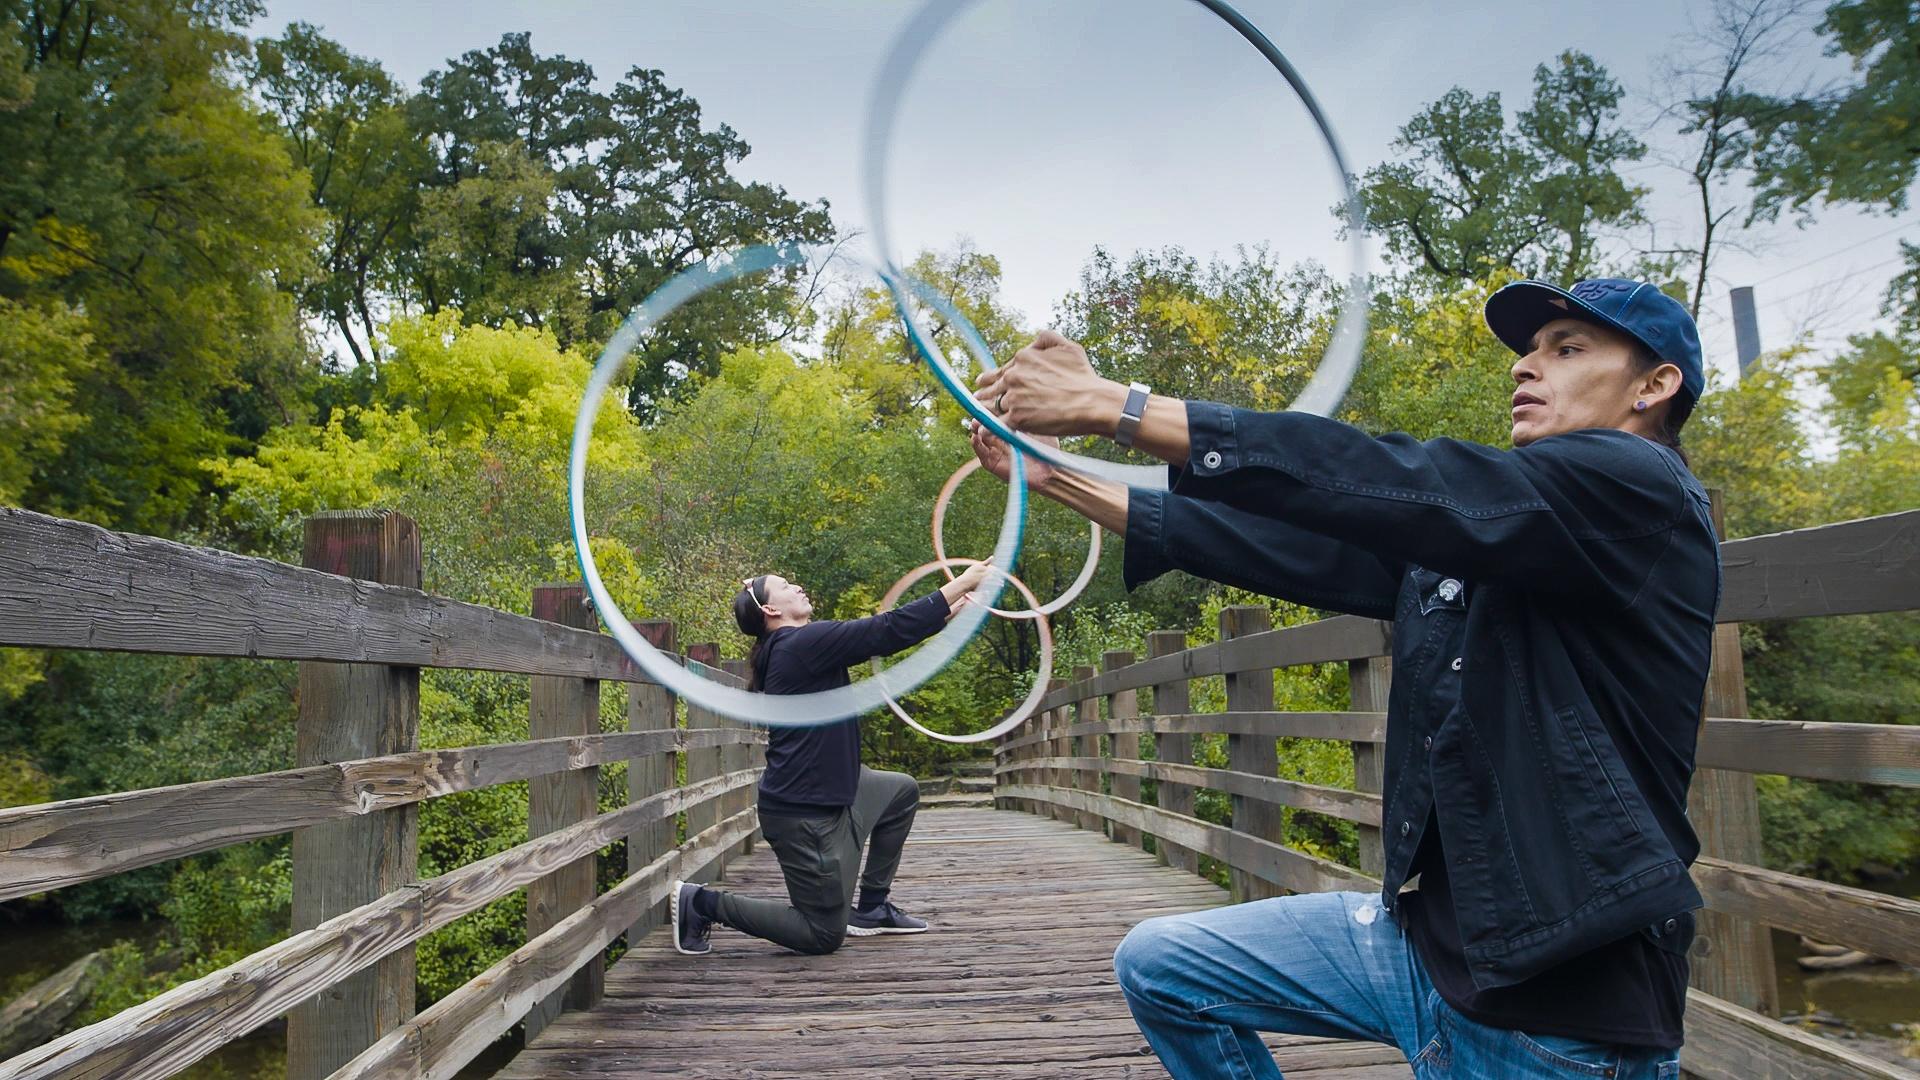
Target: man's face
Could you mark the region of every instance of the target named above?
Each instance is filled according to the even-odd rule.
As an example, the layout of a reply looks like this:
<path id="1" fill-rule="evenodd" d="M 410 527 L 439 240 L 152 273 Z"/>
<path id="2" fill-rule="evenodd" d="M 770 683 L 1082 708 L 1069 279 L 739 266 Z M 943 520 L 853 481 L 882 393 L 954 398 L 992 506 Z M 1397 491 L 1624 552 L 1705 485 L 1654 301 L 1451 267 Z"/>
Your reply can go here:
<path id="1" fill-rule="evenodd" d="M 771 608 L 791 620 L 810 618 L 813 611 L 813 606 L 804 588 L 778 575 L 769 574 L 765 579 L 766 601 L 763 606 Z"/>
<path id="2" fill-rule="evenodd" d="M 1605 327 L 1570 318 L 1547 323 L 1534 337 L 1531 351 L 1515 363 L 1510 371 L 1517 384 L 1512 400 L 1512 441 L 1516 448 L 1552 435 L 1590 428 L 1626 428 L 1634 413 L 1635 392 L 1639 384 L 1630 338 Z"/>

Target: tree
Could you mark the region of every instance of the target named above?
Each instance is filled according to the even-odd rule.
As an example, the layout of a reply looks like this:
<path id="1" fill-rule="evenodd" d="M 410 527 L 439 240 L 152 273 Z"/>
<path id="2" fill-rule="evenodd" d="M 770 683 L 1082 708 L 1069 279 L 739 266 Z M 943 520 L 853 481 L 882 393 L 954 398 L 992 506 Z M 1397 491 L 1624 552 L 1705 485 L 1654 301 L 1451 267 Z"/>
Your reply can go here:
<path id="1" fill-rule="evenodd" d="M 1540 65 L 1535 72 L 1535 93 L 1531 106 L 1518 115 L 1518 128 L 1544 166 L 1531 187 L 1547 225 L 1563 239 L 1547 256 L 1548 276 L 1569 282 L 1587 277 L 1595 261 L 1595 230 L 1628 225 L 1639 220 L 1639 205 L 1646 189 L 1627 183 L 1618 171 L 1622 165 L 1643 158 L 1647 147 L 1617 125 L 1622 88 L 1598 63 L 1584 54 L 1571 50 L 1558 57 L 1555 66 Z"/>
<path id="2" fill-rule="evenodd" d="M 1680 135 L 1690 140 L 1684 159 L 1676 164 L 1687 173 L 1699 211 L 1699 245 L 1682 253 L 1694 264 L 1694 279 L 1689 298 L 1690 313 L 1697 319 L 1714 262 L 1727 235 L 1753 220 L 1747 201 L 1726 191 L 1731 179 L 1748 168 L 1756 139 L 1749 116 L 1751 95 L 1745 84 L 1757 68 L 1785 53 L 1808 0 L 1715 0 L 1707 28 L 1695 32 L 1684 53 L 1670 63 L 1669 82 L 1674 101 L 1663 110 L 1681 122 Z M 1743 208 L 1749 213 L 1745 222 L 1733 220 Z M 1705 55 L 1700 60 L 1686 54 L 1696 50 Z"/>
<path id="3" fill-rule="evenodd" d="M 527 34 L 508 34 L 492 49 L 467 53 L 427 76 L 408 108 L 414 129 L 434 149 L 435 161 L 422 212 L 434 223 L 422 229 L 431 239 L 400 265 L 402 297 L 431 312 L 451 308 L 491 325 L 521 324 L 550 328 L 562 345 L 606 340 L 631 308 L 674 275 L 721 252 L 768 241 L 822 243 L 833 235 L 825 206 L 800 203 L 775 186 L 739 181 L 731 171 L 750 149 L 730 128 L 706 129 L 697 102 L 668 85 L 659 70 L 633 68 L 606 93 L 595 88 L 592 68 L 576 60 L 534 52 Z M 631 400 L 641 412 L 653 412 L 689 375 L 715 372 L 719 357 L 740 346 L 771 341 L 793 304 L 797 272 L 783 272 L 717 289 L 685 307 L 640 346 Z"/>
<path id="4" fill-rule="evenodd" d="M 1849 56 L 1857 78 L 1827 92 L 1787 97 L 1748 94 L 1736 106 L 1755 130 L 1754 179 L 1760 210 L 1773 213 L 1787 206 L 1802 212 L 1817 198 L 1826 204 L 1851 203 L 1896 214 L 1906 208 L 1910 189 L 1920 171 L 1920 14 L 1911 0 L 1839 0 L 1829 6 L 1817 29 L 1829 38 L 1828 53 Z"/>
<path id="5" fill-rule="evenodd" d="M 186 6 L 155 0 L 119 3 L 25 3 L 7 7 L 6 36 L 23 44 L 31 99 L 0 114 L 0 294 L 32 309 L 82 311 L 98 360 L 71 372 L 73 413 L 82 418 L 54 456 L 39 461 L 20 498 L 28 505 L 146 531 L 168 532 L 195 518 L 206 486 L 198 461 L 299 416 L 312 373 L 288 291 L 305 273 L 310 213 L 303 178 L 235 84 L 231 70 L 247 45 L 234 28 L 257 13 L 247 2 L 212 2 Z"/>
<path id="6" fill-rule="evenodd" d="M 393 286 L 397 254 L 421 242 L 419 186 L 431 162 L 429 147 L 408 125 L 403 89 L 375 62 L 351 54 L 307 24 L 295 22 L 279 38 L 257 42 L 251 76 L 253 87 L 282 127 L 292 158 L 310 174 L 312 203 L 325 214 L 326 226 L 316 254 L 318 271 L 300 290 L 302 308 L 323 316 L 344 339 L 357 364 L 378 360 L 374 311 L 379 295 Z"/>
<path id="7" fill-rule="evenodd" d="M 1473 280 L 1497 270 L 1513 269 L 1571 279 L 1586 275 L 1597 264 L 1596 238 L 1600 230 L 1638 222 L 1643 189 L 1625 182 L 1616 170 L 1645 154 L 1645 147 L 1617 124 L 1622 90 L 1605 69 L 1583 53 L 1570 51 L 1535 69 L 1533 97 L 1510 129 L 1498 93 L 1478 97 L 1457 86 L 1418 113 L 1402 128 L 1394 146 L 1403 156 L 1368 170 L 1360 188 L 1370 231 L 1385 238 L 1389 255 L 1396 261 L 1446 278 Z"/>
<path id="8" fill-rule="evenodd" d="M 1395 142 L 1396 159 L 1367 170 L 1360 189 L 1369 231 L 1384 238 L 1389 256 L 1404 265 L 1417 266 L 1443 277 L 1471 280 L 1493 267 L 1511 266 L 1538 243 L 1550 227 L 1527 185 L 1541 164 L 1521 139 L 1509 131 L 1498 93 L 1477 97 L 1457 86 L 1408 120 Z"/>
<path id="9" fill-rule="evenodd" d="M 1100 371 L 1111 378 L 1144 381 L 1162 393 L 1267 408 L 1282 408 L 1305 386 L 1332 326 L 1331 312 L 1342 294 L 1318 266 L 1281 267 L 1265 249 L 1239 252 L 1235 260 L 1216 259 L 1203 263 L 1176 247 L 1137 254 L 1122 264 L 1099 248 L 1082 270 L 1079 288 L 1064 299 L 1058 314 L 1062 332 L 1084 344 Z"/>

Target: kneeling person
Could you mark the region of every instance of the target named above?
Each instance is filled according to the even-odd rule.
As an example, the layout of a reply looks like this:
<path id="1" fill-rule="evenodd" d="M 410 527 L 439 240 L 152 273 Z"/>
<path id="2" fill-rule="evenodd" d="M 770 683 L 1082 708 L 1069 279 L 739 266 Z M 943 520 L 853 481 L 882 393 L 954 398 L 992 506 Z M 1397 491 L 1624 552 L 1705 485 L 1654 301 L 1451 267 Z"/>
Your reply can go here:
<path id="1" fill-rule="evenodd" d="M 709 952 L 711 927 L 718 923 L 806 954 L 828 954 L 839 948 L 846 936 L 924 933 L 928 924 L 901 911 L 888 896 L 918 805 L 918 783 L 907 774 L 872 770 L 860 764 L 860 727 L 858 717 L 821 726 L 771 728 L 765 770 L 759 785 L 758 808 L 762 830 L 784 873 L 788 903 L 740 896 L 679 881 L 669 899 L 677 950 L 691 955 Z M 803 587 L 771 573 L 749 580 L 733 601 L 739 630 L 757 640 L 750 655 L 749 689 L 770 694 L 802 694 L 847 686 L 849 665 L 900 652 L 934 635 L 987 573 L 985 563 L 968 570 L 929 596 L 876 616 L 851 621 L 813 621 L 813 607 Z"/>

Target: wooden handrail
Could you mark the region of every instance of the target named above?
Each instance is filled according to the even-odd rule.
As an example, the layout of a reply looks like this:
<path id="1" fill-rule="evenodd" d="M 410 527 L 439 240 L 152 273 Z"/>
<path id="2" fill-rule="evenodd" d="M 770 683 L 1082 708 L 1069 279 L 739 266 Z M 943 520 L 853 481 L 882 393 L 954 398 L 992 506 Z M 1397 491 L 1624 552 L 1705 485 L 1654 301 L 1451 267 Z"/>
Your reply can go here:
<path id="1" fill-rule="evenodd" d="M 1037 745 L 1050 739 L 1119 733 L 1156 734 L 1191 734 L 1214 733 L 1331 739 L 1338 741 L 1384 742 L 1384 712 L 1344 712 L 1232 711 L 1216 713 L 1187 713 L 1171 715 L 1146 715 L 1118 720 L 1109 719 L 1056 727 L 1047 735 L 1031 734 L 999 744 L 997 754 Z"/>
<path id="2" fill-rule="evenodd" d="M 404 753 L 317 766 L 0 810 L 0 900 L 30 895 L 331 820 L 354 817 L 449 794 L 655 754 L 731 744 L 765 742 L 766 733 L 734 728 L 617 733 Z"/>
<path id="3" fill-rule="evenodd" d="M 383 664 L 649 682 L 610 636 L 395 586 L 381 585 L 270 560 L 192 546 L 11 508 L 0 508 L 0 646 Z"/>
<path id="4" fill-rule="evenodd" d="M 1043 698 L 1042 709 L 1052 709 L 1130 689 L 1143 689 L 1168 680 L 1229 674 L 1260 669 L 1369 658 L 1391 652 L 1390 623 L 1351 616 L 1337 616 L 1310 623 L 1277 629 L 1227 641 L 1217 642 L 1154 658 L 1084 680 L 1071 682 Z"/>
<path id="5" fill-rule="evenodd" d="M 380 1078 L 449 1076 L 479 1055 L 583 965 L 597 962 L 607 947 L 644 912 L 666 899 L 673 882 L 744 839 L 757 829 L 757 814 L 750 810 L 734 814 L 613 887 L 386 1036 L 330 1076 L 327 1080 L 376 1080 Z"/>
<path id="6" fill-rule="evenodd" d="M 1892 786 L 1920 787 L 1920 725 L 1892 724 L 1800 722 L 1753 719 L 1710 718 L 1705 721 L 1697 751 L 1698 767 Z"/>
<path id="7" fill-rule="evenodd" d="M 1920 964 L 1920 902 L 1758 867 L 1701 857 L 1693 864 L 1692 875 L 1710 909 L 1722 911 L 1830 943 L 1845 945 L 1879 956 L 1911 964 Z"/>
<path id="8" fill-rule="evenodd" d="M 1723 590 L 1718 622 L 1744 622 L 1818 616 L 1864 614 L 1920 609 L 1920 509 L 1728 541 L 1722 543 Z"/>
<path id="9" fill-rule="evenodd" d="M 758 768 L 692 783 L 540 837 L 436 877 L 407 886 L 113 1016 L 0 1063 L 0 1080 L 49 1080 L 74 1077 L 168 1077 L 230 1041 L 425 935 L 623 836 L 636 825 L 757 782 Z"/>
<path id="10" fill-rule="evenodd" d="M 1000 791 L 1004 796 L 1059 806 L 1094 815 L 1155 836 L 1161 836 L 1287 891 L 1309 892 L 1378 888 L 1378 880 L 1338 863 L 1197 818 L 1179 815 L 1148 805 L 1088 791 L 1044 785 L 1010 785 Z"/>
<path id="11" fill-rule="evenodd" d="M 1382 816 L 1382 798 L 1378 795 L 1242 772 L 1174 763 L 1115 758 L 1048 757 L 1022 760 L 1016 763 L 996 766 L 995 775 L 1011 774 L 1034 769 L 1063 769 L 1095 772 L 1110 776 L 1130 776 L 1208 788 L 1359 823 L 1379 826 Z"/>

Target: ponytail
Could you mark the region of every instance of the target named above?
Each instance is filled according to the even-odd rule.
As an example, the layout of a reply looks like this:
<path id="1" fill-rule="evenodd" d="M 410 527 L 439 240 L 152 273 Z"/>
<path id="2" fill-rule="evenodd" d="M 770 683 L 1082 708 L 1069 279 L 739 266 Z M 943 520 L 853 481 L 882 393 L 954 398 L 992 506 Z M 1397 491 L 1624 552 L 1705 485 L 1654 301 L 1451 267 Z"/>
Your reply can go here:
<path id="1" fill-rule="evenodd" d="M 747 689 L 752 693 L 763 690 L 770 654 L 770 642 L 763 605 L 766 594 L 765 575 L 748 581 L 734 600 L 733 611 L 737 626 L 742 633 L 756 639 L 748 658 L 750 673 Z"/>

